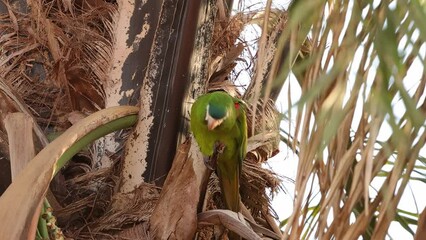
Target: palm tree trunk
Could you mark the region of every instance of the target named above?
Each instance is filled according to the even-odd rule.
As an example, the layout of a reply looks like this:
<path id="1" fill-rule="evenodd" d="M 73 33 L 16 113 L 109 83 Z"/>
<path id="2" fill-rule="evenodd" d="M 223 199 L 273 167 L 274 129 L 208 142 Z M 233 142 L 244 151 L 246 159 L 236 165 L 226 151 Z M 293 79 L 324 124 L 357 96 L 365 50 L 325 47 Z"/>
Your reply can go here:
<path id="1" fill-rule="evenodd" d="M 196 41 L 196 32 L 199 9 L 204 9 L 212 3 L 196 1 L 175 0 L 163 2 L 159 17 L 159 24 L 156 29 L 150 53 L 141 53 L 140 58 L 149 55 L 149 60 L 143 80 L 140 95 L 141 109 L 138 124 L 127 144 L 123 173 L 123 180 L 121 186 L 121 192 L 130 192 L 143 181 L 152 182 L 158 185 L 162 185 L 171 166 L 176 147 L 180 127 L 183 122 L 182 113 L 182 104 L 186 104 L 184 97 L 192 77 L 190 77 L 191 66 L 190 61 L 193 56 L 193 48 Z M 202 68 L 197 70 L 206 71 L 206 60 L 209 56 L 202 52 Z M 204 31 L 213 33 L 213 26 L 211 22 L 211 29 Z"/>

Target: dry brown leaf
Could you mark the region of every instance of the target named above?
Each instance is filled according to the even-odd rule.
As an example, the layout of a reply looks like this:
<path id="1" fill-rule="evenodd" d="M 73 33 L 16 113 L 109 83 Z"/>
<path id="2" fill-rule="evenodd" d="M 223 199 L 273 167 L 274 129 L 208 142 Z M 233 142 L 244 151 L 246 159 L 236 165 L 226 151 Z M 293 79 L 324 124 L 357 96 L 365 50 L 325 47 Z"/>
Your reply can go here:
<path id="1" fill-rule="evenodd" d="M 5 127 L 8 135 L 8 139 L 10 150 L 10 160 L 11 164 L 12 182 L 31 159 L 33 159 L 35 155 L 35 151 L 33 139 L 33 127 L 34 123 L 32 117 L 27 115 L 23 113 L 18 112 L 16 113 L 11 113 L 7 114 L 4 120 Z"/>
<path id="2" fill-rule="evenodd" d="M 426 208 L 425 208 L 420 215 L 418 219 L 418 223 L 416 233 L 414 237 L 414 240 L 423 240 L 426 235 Z"/>
<path id="3" fill-rule="evenodd" d="M 228 229 L 236 233 L 242 237 L 249 240 L 261 240 L 262 238 L 253 231 L 245 221 L 244 216 L 240 213 L 238 214 L 232 211 L 228 210 L 222 210 L 215 209 L 217 210 L 211 210 L 204 212 L 198 214 L 198 226 L 223 225 Z"/>
<path id="4" fill-rule="evenodd" d="M 86 115 L 81 112 L 77 111 L 72 111 L 74 112 L 69 113 L 67 118 L 70 123 L 73 124 L 77 123 L 79 121 L 85 118 L 88 115 Z"/>
<path id="5" fill-rule="evenodd" d="M 74 16 L 74 9 L 73 5 L 72 0 L 62 0 L 62 1 L 64 8 L 65 12 L 70 12 L 71 15 Z"/>
<path id="6" fill-rule="evenodd" d="M 209 176 L 208 171 L 201 159 L 196 159 L 194 155 L 190 154 L 190 148 L 194 149 L 198 146 L 190 143 L 192 141 L 187 141 L 180 145 L 174 158 L 172 167 L 166 179 L 157 205 L 150 219 L 150 231 L 156 239 L 192 239 L 195 235 L 197 224 L 197 211 L 200 195 L 204 191 L 206 182 L 205 183 L 197 181 L 198 175 Z M 198 161 L 202 164 L 193 164 Z M 201 168 L 196 169 L 197 165 Z"/>
<path id="7" fill-rule="evenodd" d="M 15 57 L 22 55 L 38 47 L 39 47 L 39 45 L 38 43 L 34 43 L 34 44 L 27 46 L 17 51 L 15 51 L 5 58 L 0 62 L 0 67 L 4 65 L 8 62 Z"/>
<path id="8" fill-rule="evenodd" d="M 4 2 L 8 10 L 9 17 L 10 17 L 13 23 L 14 30 L 17 32 L 19 31 L 19 28 L 18 21 L 15 14 L 14 14 L 10 5 L 6 2 Z"/>

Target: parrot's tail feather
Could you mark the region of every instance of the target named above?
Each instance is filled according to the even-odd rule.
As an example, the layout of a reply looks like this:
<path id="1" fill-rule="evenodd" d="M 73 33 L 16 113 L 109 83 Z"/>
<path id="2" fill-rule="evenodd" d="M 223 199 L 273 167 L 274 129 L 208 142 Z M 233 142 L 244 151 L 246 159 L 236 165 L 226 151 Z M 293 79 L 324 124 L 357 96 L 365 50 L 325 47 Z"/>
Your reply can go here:
<path id="1" fill-rule="evenodd" d="M 223 198 L 226 208 L 233 211 L 238 213 L 240 210 L 240 204 L 239 183 L 239 170 L 227 172 L 226 173 L 221 171 L 220 167 L 218 167 L 217 172 L 219 176 L 220 186 Z"/>

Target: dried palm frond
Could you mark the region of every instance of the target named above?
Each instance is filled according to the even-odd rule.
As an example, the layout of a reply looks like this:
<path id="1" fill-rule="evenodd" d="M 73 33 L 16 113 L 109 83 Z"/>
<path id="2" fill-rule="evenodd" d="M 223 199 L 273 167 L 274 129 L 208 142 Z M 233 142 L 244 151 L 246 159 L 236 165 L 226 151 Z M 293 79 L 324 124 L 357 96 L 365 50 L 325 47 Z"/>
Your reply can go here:
<path id="1" fill-rule="evenodd" d="M 260 98 L 267 102 L 270 99 L 274 101 L 276 100 L 284 82 L 283 78 L 278 76 L 278 70 L 284 62 L 284 60 L 289 53 L 288 45 L 280 46 L 279 39 L 287 24 L 287 11 L 284 10 L 272 9 L 270 5 L 265 7 L 265 10 L 258 13 L 253 17 L 252 23 L 258 24 L 262 31 L 260 38 L 258 41 L 258 50 L 256 56 L 256 58 L 251 60 L 254 66 L 253 81 L 251 81 L 245 94 L 247 98 L 256 101 Z"/>
<path id="2" fill-rule="evenodd" d="M 220 19 L 215 22 L 215 27 L 213 37 L 212 50 L 212 54 L 211 58 L 213 61 L 217 57 L 226 53 L 230 52 L 230 49 L 234 48 L 236 42 L 240 35 L 245 23 L 244 15 L 241 13 L 235 15 L 228 19 Z"/>
<path id="3" fill-rule="evenodd" d="M 244 44 L 236 44 L 236 41 L 240 35 L 244 27 L 243 14 L 238 14 L 232 17 L 216 20 L 214 29 L 212 46 L 208 78 L 208 91 L 217 90 L 219 89 L 224 90 L 235 96 L 240 95 L 236 91 L 235 86 L 230 82 L 224 80 L 228 79 L 229 75 L 236 65 L 236 60 L 244 49 Z"/>
<path id="4" fill-rule="evenodd" d="M 0 26 L 1 37 L 0 42 L 2 46 L 0 53 L 0 72 L 6 81 L 21 95 L 32 111 L 38 118 L 39 122 L 45 126 L 52 124 L 62 128 L 68 126 L 63 115 L 73 110 L 90 111 L 100 109 L 103 105 L 103 85 L 107 79 L 106 75 L 111 52 L 111 26 L 112 16 L 116 7 L 108 2 L 97 2 L 91 5 L 91 0 L 79 7 L 77 1 L 75 6 L 69 6 L 67 1 L 36 1 L 29 2 L 32 11 L 28 14 L 23 14 L 10 8 L 9 14 L 1 16 L 2 20 Z"/>
<path id="5" fill-rule="evenodd" d="M 299 39 L 292 42 L 294 48 L 299 49 L 309 32 L 312 37 L 310 56 L 291 66 L 302 89 L 302 96 L 299 102 L 294 136 L 300 143 L 299 165 L 297 170 L 295 199 L 293 213 L 286 223 L 284 236 L 294 239 L 315 237 L 321 239 L 356 239 L 361 237 L 367 239 L 384 239 L 391 222 L 396 219 L 407 232 L 413 233 L 408 223 L 412 218 L 401 217 L 398 207 L 399 201 L 416 171 L 417 165 L 424 163 L 420 149 L 424 148 L 426 139 L 424 130 L 426 115 L 422 108 L 425 104 L 424 96 L 425 78 L 425 56 L 420 49 L 424 49 L 425 35 L 415 36 L 414 32 L 424 32 L 423 21 L 417 18 L 419 2 L 400 3 L 390 6 L 391 1 L 383 1 L 379 4 L 363 3 L 309 1 L 295 3 L 290 10 L 289 20 L 291 28 L 283 34 L 282 39 Z M 409 75 L 409 71 L 418 71 L 415 77 Z M 422 66 L 416 69 L 414 61 Z M 424 172 L 421 166 L 416 172 Z M 422 7 L 422 16 L 426 15 Z"/>
<path id="6" fill-rule="evenodd" d="M 145 222 L 149 219 L 159 197 L 159 188 L 154 185 L 148 184 L 142 184 L 139 188 L 135 190 L 135 194 L 130 197 L 125 194 L 113 194 L 119 180 L 119 171 L 112 172 L 112 168 L 105 168 L 79 175 L 74 178 L 67 181 L 67 185 L 70 186 L 69 198 L 73 199 L 64 200 L 71 203 L 56 213 L 59 220 L 66 228 L 66 235 L 70 237 L 76 237 L 79 239 L 91 239 L 112 234 L 138 223 Z"/>

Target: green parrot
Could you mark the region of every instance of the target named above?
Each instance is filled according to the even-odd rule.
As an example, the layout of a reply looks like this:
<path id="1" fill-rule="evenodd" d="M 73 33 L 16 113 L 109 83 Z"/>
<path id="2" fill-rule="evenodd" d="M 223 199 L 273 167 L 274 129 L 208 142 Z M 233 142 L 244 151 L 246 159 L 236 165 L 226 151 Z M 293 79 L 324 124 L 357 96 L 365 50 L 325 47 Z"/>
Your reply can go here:
<path id="1" fill-rule="evenodd" d="M 191 109 L 191 113 L 190 122 L 192 131 L 203 155 L 208 158 L 206 165 L 215 169 L 218 176 L 223 197 L 226 208 L 235 212 L 240 212 L 240 207 L 239 180 L 242 166 L 242 162 L 246 155 L 247 137 L 247 125 L 246 120 L 245 105 L 241 100 L 231 97 L 228 93 L 221 91 L 215 91 L 201 96 L 196 100 Z"/>

